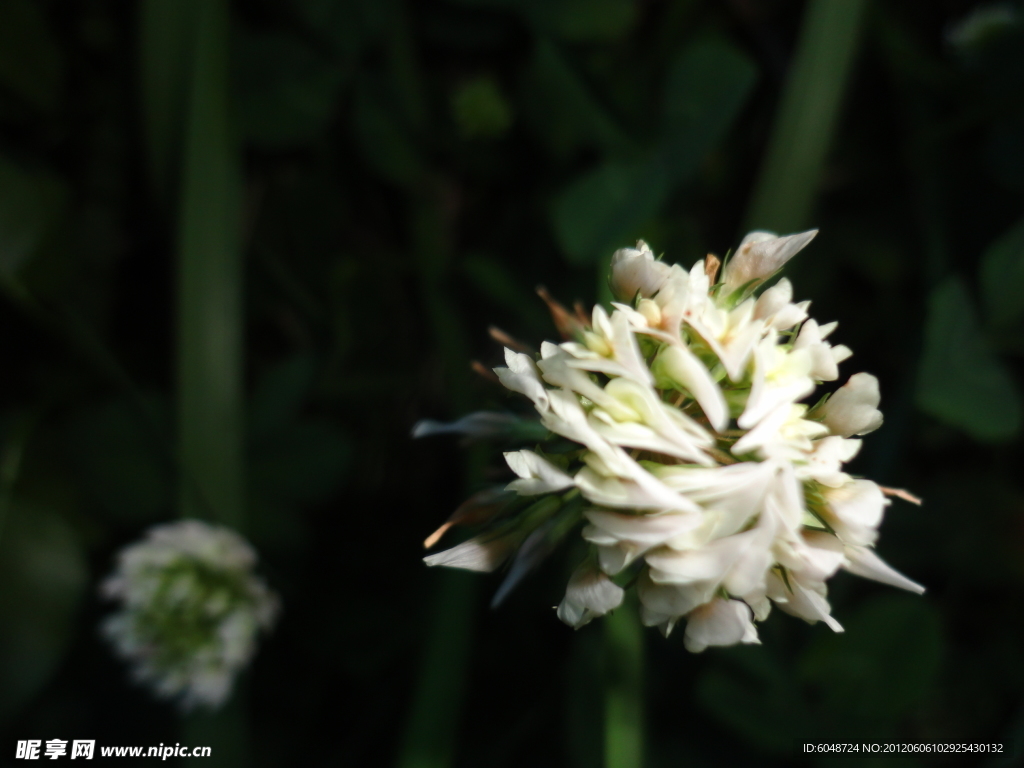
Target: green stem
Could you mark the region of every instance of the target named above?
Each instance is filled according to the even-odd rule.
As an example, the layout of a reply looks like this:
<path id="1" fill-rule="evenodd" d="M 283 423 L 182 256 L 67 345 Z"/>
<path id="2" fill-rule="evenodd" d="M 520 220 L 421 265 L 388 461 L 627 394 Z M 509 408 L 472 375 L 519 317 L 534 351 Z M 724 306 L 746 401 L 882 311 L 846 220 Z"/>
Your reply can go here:
<path id="1" fill-rule="evenodd" d="M 474 629 L 472 618 L 480 582 L 475 574 L 441 572 L 436 574 L 430 612 L 431 620 L 420 671 L 397 765 L 401 768 L 448 768 L 455 760 L 457 728 L 462 706 L 471 640 Z M 456 411 L 465 407 L 470 397 L 468 383 L 469 357 L 459 317 L 445 294 L 443 279 L 448 269 L 450 253 L 439 202 L 425 192 L 413 200 L 412 227 L 415 256 L 431 331 L 443 365 L 450 405 Z M 470 450 L 467 454 L 464 489 L 467 494 L 482 474 L 482 453 Z"/>
<path id="2" fill-rule="evenodd" d="M 183 474 L 192 481 L 181 489 L 180 510 L 183 516 L 209 517 L 236 528 L 243 528 L 242 367 L 242 318 L 240 226 L 240 151 L 229 128 L 227 66 L 228 11 L 225 0 L 200 0 L 198 8 L 188 100 L 188 119 L 185 131 L 178 251 L 178 440 Z"/>
<path id="3" fill-rule="evenodd" d="M 621 607 L 603 619 L 606 651 L 605 668 L 606 681 L 604 742 L 605 746 L 605 768 L 641 768 L 644 761 L 644 698 L 643 694 L 644 668 L 643 629 L 640 623 L 633 601 L 629 598 Z"/>
<path id="4" fill-rule="evenodd" d="M 822 166 L 833 134 L 860 34 L 866 0 L 810 0 L 807 6 L 797 47 L 781 97 L 771 136 L 747 216 L 747 229 L 770 229 L 782 232 L 795 231 L 806 224 L 819 186 Z"/>
<path id="5" fill-rule="evenodd" d="M 241 188 L 241 152 L 230 126 L 228 79 L 229 10 L 226 0 L 178 0 L 182 18 L 194 20 L 191 37 L 170 33 L 183 47 L 186 120 L 182 134 L 178 244 L 178 301 L 177 374 L 178 396 L 179 511 L 182 517 L 203 517 L 239 530 L 244 529 L 242 275 L 240 210 Z M 252 762 L 244 690 L 236 690 L 231 700 L 219 712 L 188 715 L 183 724 L 183 740 L 191 745 L 210 745 L 223 766 L 243 766 Z M 167 128 L 150 134 L 154 142 L 171 141 L 176 131 Z M 171 119 L 174 113 L 165 111 L 163 119 Z M 151 25 L 148 33 L 159 34 Z M 173 103 L 173 93 L 164 95 Z"/>
<path id="6" fill-rule="evenodd" d="M 446 768 L 454 763 L 456 737 L 464 690 L 473 624 L 473 614 L 479 587 L 477 574 L 443 570 L 436 574 L 435 592 L 430 609 L 431 621 L 410 715 L 397 764 L 401 768 Z"/>

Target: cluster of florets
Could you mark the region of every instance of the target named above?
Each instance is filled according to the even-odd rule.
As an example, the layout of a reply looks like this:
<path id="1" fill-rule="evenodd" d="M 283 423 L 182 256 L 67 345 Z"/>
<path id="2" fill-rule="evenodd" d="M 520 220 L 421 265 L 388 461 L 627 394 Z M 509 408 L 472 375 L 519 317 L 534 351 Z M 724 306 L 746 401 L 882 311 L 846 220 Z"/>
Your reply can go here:
<path id="1" fill-rule="evenodd" d="M 191 519 L 152 528 L 145 539 L 120 551 L 116 571 L 101 586 L 104 596 L 121 602 L 121 610 L 107 618 L 101 627 L 119 654 L 133 664 L 133 676 L 163 697 L 177 699 L 185 710 L 198 706 L 216 708 L 226 701 L 237 673 L 248 664 L 255 652 L 258 634 L 273 624 L 279 601 L 253 572 L 257 556 L 251 546 L 235 532 Z"/>
<path id="2" fill-rule="evenodd" d="M 504 387 L 530 398 L 551 440 L 504 455 L 516 478 L 505 490 L 525 499 L 496 513 L 490 530 L 454 548 L 425 558 L 428 564 L 490 571 L 518 550 L 517 560 L 579 519 L 591 553 L 572 575 L 557 616 L 576 628 L 621 605 L 625 588 L 635 584 L 644 624 L 669 632 L 686 617 L 685 645 L 694 652 L 711 645 L 758 642 L 754 620 L 765 620 L 773 603 L 788 613 L 841 630 L 826 599 L 826 581 L 840 569 L 920 593 L 924 589 L 887 566 L 872 550 L 889 494 L 912 497 L 842 471 L 860 448 L 858 437 L 877 429 L 883 423 L 876 377 L 860 372 L 814 406 L 804 403 L 820 383 L 839 380 L 838 366 L 852 351 L 827 341 L 837 324 L 820 325 L 808 315 L 809 302 L 792 303 L 792 285 L 784 278 L 758 295 L 754 291 L 815 236 L 815 231 L 784 237 L 762 232 L 750 233 L 721 271 L 716 257 L 699 261 L 689 270 L 657 260 L 645 243 L 615 252 L 610 282 L 617 300 L 610 315 L 599 305 L 588 319 L 556 308 L 556 318 L 571 340 L 558 344 L 545 342 L 537 355 L 505 348 L 506 366 L 494 370 Z M 469 419 L 491 424 L 481 413 Z"/>

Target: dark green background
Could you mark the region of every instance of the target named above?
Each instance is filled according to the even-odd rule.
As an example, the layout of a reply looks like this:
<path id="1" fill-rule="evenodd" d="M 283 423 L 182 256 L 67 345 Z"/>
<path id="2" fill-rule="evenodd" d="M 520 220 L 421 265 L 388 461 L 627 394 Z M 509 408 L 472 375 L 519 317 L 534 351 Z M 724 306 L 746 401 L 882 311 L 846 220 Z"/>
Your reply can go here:
<path id="1" fill-rule="evenodd" d="M 420 543 L 473 488 L 503 479 L 498 445 L 467 452 L 447 437 L 413 443 L 408 432 L 418 418 L 451 418 L 482 407 L 525 408 L 470 371 L 470 360 L 500 364 L 489 323 L 534 344 L 556 335 L 533 287 L 543 282 L 558 298 L 594 303 L 610 251 L 639 237 L 686 267 L 709 250 L 722 254 L 742 237 L 806 14 L 803 2 L 615 0 L 250 0 L 233 4 L 229 48 L 235 125 L 243 158 L 248 499 L 245 532 L 262 554 L 262 571 L 283 599 L 283 614 L 241 687 L 242 730 L 254 765 L 392 765 L 400 754 L 437 754 L 434 766 L 595 766 L 601 764 L 601 622 L 574 633 L 552 614 L 577 553 L 561 550 L 494 612 L 487 605 L 500 577 L 427 572 Z M 823 85 L 842 105 L 821 171 L 760 179 L 769 200 L 777 183 L 780 228 L 819 227 L 822 233 L 786 272 L 818 321 L 841 321 L 833 340 L 855 350 L 843 375 L 866 369 L 880 378 L 886 425 L 867 438 L 853 471 L 924 497 L 921 509 L 896 501 L 883 524 L 879 552 L 929 591 L 922 598 L 839 574 L 829 586 L 844 635 L 777 613 L 760 629 L 764 645 L 686 654 L 680 637 L 646 633 L 648 765 L 791 765 L 795 743 L 807 740 L 1024 741 L 1024 455 L 1020 440 L 1024 297 L 1024 23 L 1010 22 L 954 46 L 948 31 L 977 5 L 953 0 L 874 0 L 853 35 L 852 74 Z M 108 607 L 96 594 L 118 548 L 175 514 L 173 430 L 177 163 L 173 139 L 146 136 L 144 113 L 161 87 L 138 64 L 167 29 L 142 38 L 136 2 L 0 0 L 0 731 L 6 763 L 17 738 L 94 738 L 103 745 L 182 741 L 179 714 L 132 685 L 97 633 Z M 795 98 L 793 115 L 813 115 L 819 101 Z M 810 210 L 785 207 L 803 194 Z"/>

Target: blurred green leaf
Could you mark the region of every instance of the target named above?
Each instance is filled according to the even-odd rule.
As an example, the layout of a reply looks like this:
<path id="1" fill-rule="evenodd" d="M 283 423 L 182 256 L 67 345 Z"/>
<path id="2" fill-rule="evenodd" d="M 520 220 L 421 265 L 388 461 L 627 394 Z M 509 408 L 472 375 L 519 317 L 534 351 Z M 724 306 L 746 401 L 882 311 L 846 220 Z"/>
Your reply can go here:
<path id="1" fill-rule="evenodd" d="M 538 28 L 571 41 L 600 41 L 617 39 L 629 31 L 636 17 L 636 4 L 631 0 L 533 0 L 522 4 L 528 8 L 527 13 Z"/>
<path id="2" fill-rule="evenodd" d="M 62 74 L 61 52 L 48 28 L 41 3 L 24 0 L 0 0 L 0 83 L 35 107 L 48 110 L 55 109 L 60 94 Z"/>
<path id="3" fill-rule="evenodd" d="M 88 580 L 87 565 L 74 532 L 60 516 L 46 508 L 29 507 L 16 503 L 6 524 L 0 544 L 0 718 L 8 718 L 44 685 L 53 673 L 73 638 L 72 621 Z"/>
<path id="4" fill-rule="evenodd" d="M 466 138 L 497 138 L 506 133 L 512 122 L 512 108 L 504 96 L 498 83 L 491 76 L 480 76 L 459 85 L 452 95 L 451 105 L 453 116 L 461 134 Z"/>
<path id="5" fill-rule="evenodd" d="M 1018 390 L 1002 362 L 996 357 L 981 330 L 972 301 L 963 284 L 957 278 L 949 278 L 934 289 L 930 296 L 925 324 L 924 345 L 918 376 L 916 400 L 920 408 L 936 418 L 964 430 L 976 439 L 984 441 L 1006 440 L 1018 433 L 1021 420 L 1021 404 Z"/>
<path id="6" fill-rule="evenodd" d="M 540 39 L 535 44 L 533 54 L 524 72 L 522 108 L 541 139 L 557 154 L 567 154 L 583 144 L 603 148 L 607 153 L 623 155 L 634 151 L 631 141 L 623 132 L 613 117 L 569 64 L 560 50 L 550 40 Z"/>
<path id="7" fill-rule="evenodd" d="M 589 263 L 638 236 L 645 223 L 659 213 L 674 186 L 689 179 L 696 171 L 701 161 L 729 129 L 756 78 L 754 67 L 745 56 L 729 45 L 718 41 L 703 41 L 690 46 L 677 59 L 671 70 L 665 95 L 665 137 L 660 147 L 646 159 L 633 162 L 609 161 L 584 175 L 560 193 L 552 203 L 551 213 L 556 235 L 567 259 L 574 264 Z"/>
<path id="8" fill-rule="evenodd" d="M 340 87 L 348 73 L 346 67 L 294 37 L 279 33 L 262 33 L 239 30 L 234 37 L 234 78 L 236 95 L 243 133 L 248 141 L 258 146 L 276 148 L 307 142 L 321 134 L 333 117 Z"/>
<path id="9" fill-rule="evenodd" d="M 939 615 L 927 598 L 898 593 L 888 593 L 872 599 L 843 621 L 846 631 L 840 634 L 820 634 L 803 657 L 799 669 L 804 681 L 815 686 L 832 719 L 839 721 L 886 722 L 894 724 L 897 719 L 929 701 L 940 669 L 944 647 L 943 633 Z"/>
<path id="10" fill-rule="evenodd" d="M 59 215 L 67 196 L 66 185 L 54 176 L 38 172 L 32 173 L 18 167 L 0 155 L 0 275 L 11 277 L 37 249 L 43 240 L 49 227 Z"/>
<path id="11" fill-rule="evenodd" d="M 575 181 L 554 200 L 551 211 L 555 232 L 567 261 L 580 266 L 595 261 L 607 251 L 635 239 L 644 223 L 659 212 L 672 186 L 672 175 L 664 155 L 658 154 L 649 160 L 630 163 L 612 161 L 602 165 Z"/>
<path id="12" fill-rule="evenodd" d="M 631 0 L 457 0 L 463 5 L 490 8 L 502 8 L 517 12 L 527 19 L 539 33 L 552 35 L 576 42 L 597 42 L 617 39 L 630 30 L 636 18 L 636 4 Z"/>
<path id="13" fill-rule="evenodd" d="M 771 137 L 758 178 L 747 219 L 747 228 L 789 232 L 804 226 L 818 189 L 822 166 L 832 138 L 860 34 L 866 0 L 848 0 L 838 3 L 831 0 L 810 0 L 804 12 L 801 33 L 777 111 Z"/>
<path id="14" fill-rule="evenodd" d="M 687 180 L 695 173 L 701 161 L 729 131 L 757 78 L 757 71 L 753 62 L 740 50 L 722 40 L 713 39 L 694 43 L 681 53 L 670 66 L 664 94 L 663 141 L 669 162 L 677 181 Z"/>
<path id="15" fill-rule="evenodd" d="M 1018 318 L 1024 311 L 1024 219 L 988 247 L 982 257 L 980 269 L 980 285 L 989 320 L 995 325 L 1004 325 Z"/>
<path id="16" fill-rule="evenodd" d="M 155 425 L 143 423 L 137 407 L 123 401 L 115 401 L 84 410 L 69 423 L 67 433 L 69 450 L 79 470 L 79 475 L 91 496 L 96 499 L 106 512 L 121 520 L 131 522 L 153 522 L 167 516 L 173 505 L 172 467 L 168 455 L 161 452 Z M 167 403 L 150 398 L 147 404 L 163 423 L 169 422 Z"/>

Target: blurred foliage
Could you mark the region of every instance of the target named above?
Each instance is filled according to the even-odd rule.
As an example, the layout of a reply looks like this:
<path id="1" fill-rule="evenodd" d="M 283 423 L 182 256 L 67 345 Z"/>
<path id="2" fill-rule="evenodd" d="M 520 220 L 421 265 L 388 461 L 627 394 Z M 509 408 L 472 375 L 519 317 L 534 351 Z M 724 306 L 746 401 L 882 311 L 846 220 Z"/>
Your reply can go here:
<path id="1" fill-rule="evenodd" d="M 554 335 L 535 284 L 566 300 L 594 301 L 612 248 L 638 237 L 683 264 L 737 244 L 754 195 L 799 201 L 820 238 L 788 268 L 799 298 L 812 298 L 819 319 L 841 321 L 834 338 L 857 353 L 843 371 L 869 370 L 881 379 L 886 426 L 865 440 L 859 471 L 925 497 L 920 510 L 895 502 L 882 529 L 881 555 L 930 589 L 921 599 L 840 575 L 831 595 L 844 635 L 775 615 L 762 628 L 763 645 L 686 655 L 680 638 L 644 634 L 648 765 L 794 764 L 793 745 L 806 738 L 989 741 L 1024 738 L 1024 621 L 1014 607 L 1024 581 L 1024 487 L 1019 467 L 1024 338 L 1024 11 L 1017 2 L 867 2 L 856 35 L 811 40 L 813 51 L 797 57 L 811 4 L 788 0 L 652 0 L 256 0 L 233 4 L 230 25 L 231 136 L 244 154 L 240 247 L 244 255 L 246 518 L 269 581 L 283 596 L 284 614 L 246 681 L 256 765 L 296 761 L 386 766 L 399 757 L 413 701 L 442 702 L 435 753 L 454 766 L 592 766 L 600 753 L 601 623 L 571 634 L 552 615 L 573 561 L 571 543 L 525 579 L 496 612 L 485 608 L 502 576 L 472 578 L 483 590 L 423 570 L 421 542 L 477 484 L 505 479 L 496 448 L 462 463 L 455 440 L 411 443 L 407 432 L 418 418 L 452 418 L 482 406 L 522 412 L 524 404 L 470 373 L 470 358 L 498 365 L 501 351 L 485 333 L 491 323 L 532 345 Z M 139 3 L 0 0 L 0 313 L 6 374 L 0 384 L 0 728 L 10 740 L 78 734 L 108 744 L 177 742 L 177 713 L 133 687 L 96 635 L 105 607 L 94 589 L 117 549 L 176 512 L 175 272 L 182 141 L 169 118 L 183 113 L 190 73 L 178 54 L 186 25 L 172 0 Z M 754 190 L 786 103 L 800 126 L 815 126 L 812 169 Z M 826 103 L 783 96 L 799 61 L 835 63 Z M 430 637 L 444 663 L 419 671 Z"/>

